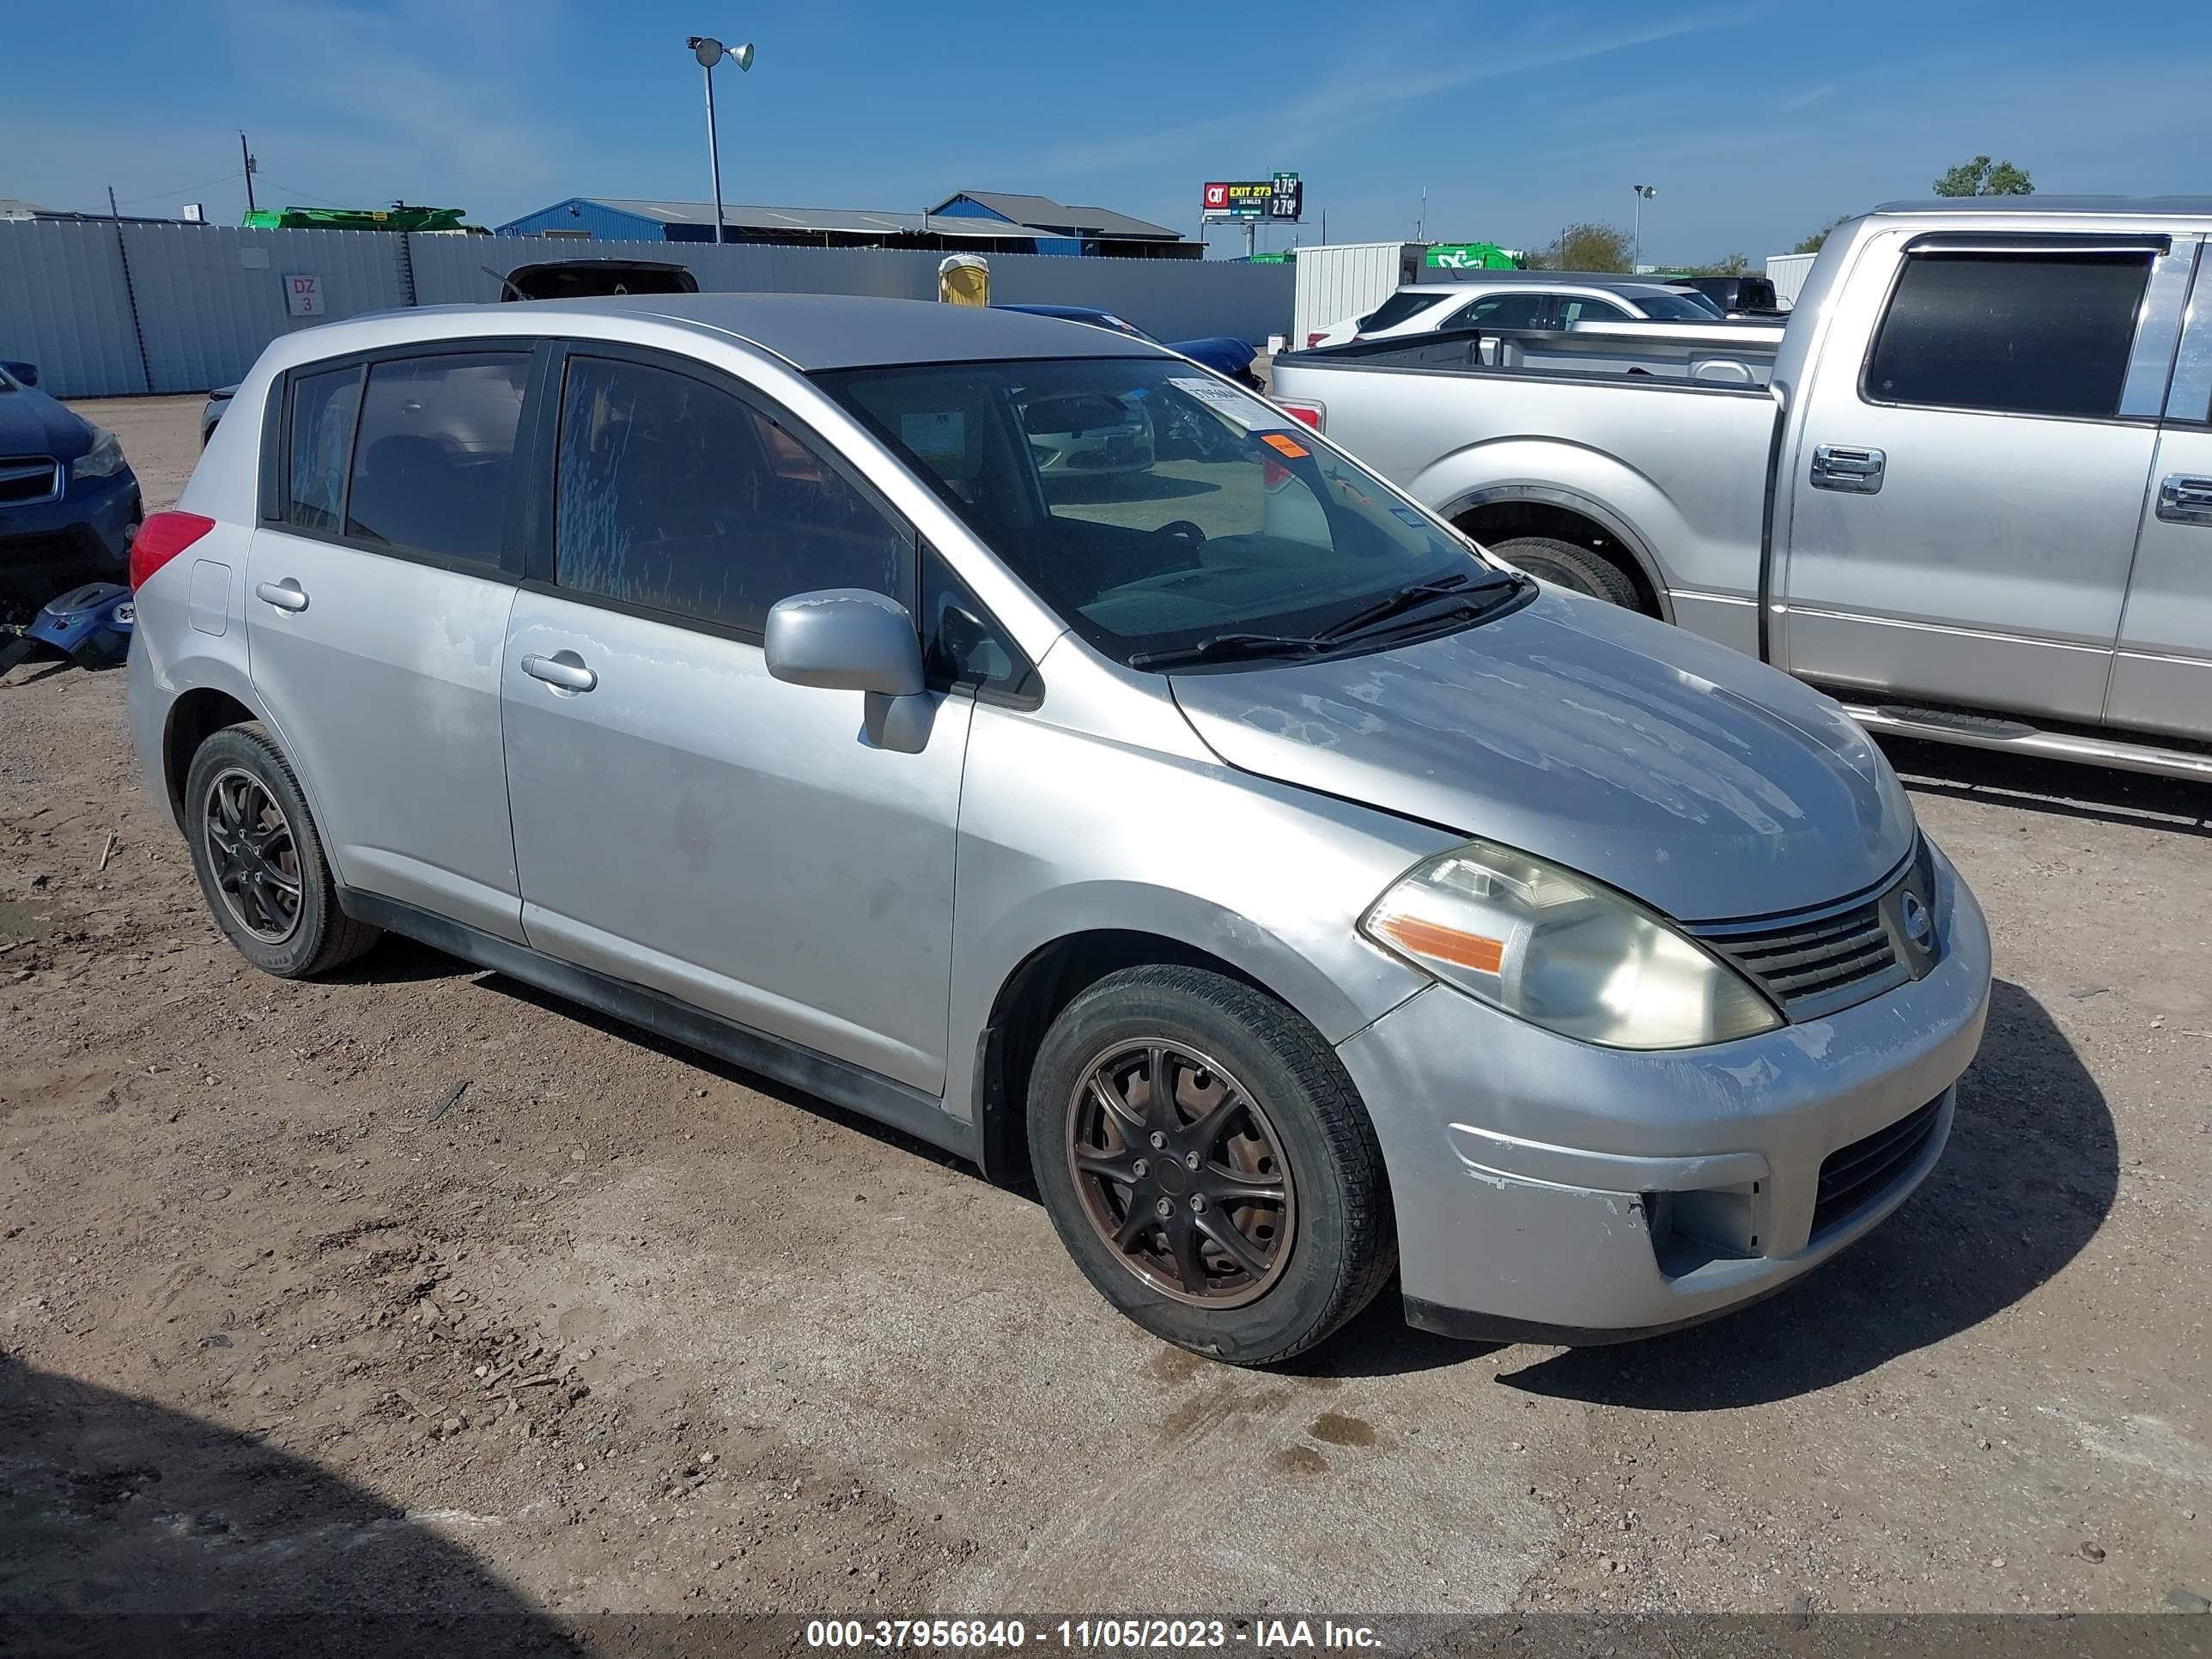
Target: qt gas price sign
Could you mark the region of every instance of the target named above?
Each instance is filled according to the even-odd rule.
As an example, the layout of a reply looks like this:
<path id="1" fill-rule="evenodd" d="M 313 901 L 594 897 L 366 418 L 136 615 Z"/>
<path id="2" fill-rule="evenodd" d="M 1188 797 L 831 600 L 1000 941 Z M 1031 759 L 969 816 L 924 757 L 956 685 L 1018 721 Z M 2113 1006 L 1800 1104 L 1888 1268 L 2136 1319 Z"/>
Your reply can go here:
<path id="1" fill-rule="evenodd" d="M 1206 216 L 1236 219 L 1259 218 L 1297 222 L 1302 217 L 1303 185 L 1296 173 L 1277 173 L 1271 180 L 1211 181 L 1204 185 L 1203 206 Z"/>

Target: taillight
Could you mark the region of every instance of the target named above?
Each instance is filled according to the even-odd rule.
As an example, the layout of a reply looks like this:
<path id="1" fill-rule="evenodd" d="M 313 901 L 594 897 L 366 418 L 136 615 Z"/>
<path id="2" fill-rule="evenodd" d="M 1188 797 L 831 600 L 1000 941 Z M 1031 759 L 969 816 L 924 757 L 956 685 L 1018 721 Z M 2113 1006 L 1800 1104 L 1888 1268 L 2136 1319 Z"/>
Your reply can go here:
<path id="1" fill-rule="evenodd" d="M 1264 490 L 1270 494 L 1278 492 L 1290 483 L 1295 476 L 1289 467 L 1276 460 L 1263 459 L 1262 482 Z"/>
<path id="2" fill-rule="evenodd" d="M 1283 402 L 1279 405 L 1296 420 L 1318 431 L 1323 429 L 1323 412 L 1319 405 L 1290 402 Z"/>
<path id="3" fill-rule="evenodd" d="M 129 562 L 129 582 L 134 591 L 139 588 L 163 565 L 214 529 L 216 521 L 198 514 L 173 510 L 155 514 L 143 520 L 131 544 Z"/>
<path id="4" fill-rule="evenodd" d="M 1326 337 L 1326 331 L 1309 331 L 1305 343 L 1308 349 L 1318 347 Z"/>

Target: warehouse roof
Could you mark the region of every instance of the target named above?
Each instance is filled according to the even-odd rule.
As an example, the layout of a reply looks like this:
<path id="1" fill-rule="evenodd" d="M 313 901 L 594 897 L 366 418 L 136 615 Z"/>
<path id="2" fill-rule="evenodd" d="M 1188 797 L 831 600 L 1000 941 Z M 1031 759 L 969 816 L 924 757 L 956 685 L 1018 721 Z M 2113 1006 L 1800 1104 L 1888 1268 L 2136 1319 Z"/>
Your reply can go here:
<path id="1" fill-rule="evenodd" d="M 931 211 L 939 215 L 963 198 L 1018 224 L 1038 228 L 1070 230 L 1109 236 L 1138 237 L 1149 240 L 1179 239 L 1180 232 L 1105 209 L 1068 205 L 1039 195 L 981 191 L 963 191 L 937 204 Z"/>

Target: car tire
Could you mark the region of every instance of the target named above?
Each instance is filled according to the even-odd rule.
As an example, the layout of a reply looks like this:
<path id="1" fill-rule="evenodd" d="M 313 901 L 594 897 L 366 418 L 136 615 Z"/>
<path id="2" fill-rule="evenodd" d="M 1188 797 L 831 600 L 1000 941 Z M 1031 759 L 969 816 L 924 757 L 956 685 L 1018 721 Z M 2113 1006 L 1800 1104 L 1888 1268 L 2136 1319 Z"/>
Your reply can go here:
<path id="1" fill-rule="evenodd" d="M 378 941 L 381 930 L 343 914 L 316 825 L 289 763 L 263 726 L 249 723 L 223 728 L 210 735 L 193 756 L 184 791 L 184 824 L 195 873 L 214 918 L 234 945 L 252 965 L 280 978 L 297 979 L 330 971 L 360 957 Z"/>
<path id="2" fill-rule="evenodd" d="M 1604 556 L 1573 544 L 1550 538 L 1526 537 L 1489 544 L 1489 551 L 1537 579 L 1633 611 L 1644 611 L 1636 584 L 1625 570 Z"/>
<path id="3" fill-rule="evenodd" d="M 1031 1073 L 1027 1116 L 1033 1168 L 1042 1200 L 1061 1239 L 1091 1283 L 1116 1309 L 1164 1341 L 1236 1365 L 1261 1366 L 1284 1361 L 1321 1343 L 1370 1303 L 1396 1266 L 1396 1237 L 1388 1182 L 1374 1129 L 1337 1055 L 1311 1026 L 1274 998 L 1220 974 L 1183 966 L 1144 966 L 1112 973 L 1075 997 L 1048 1029 Z M 1173 1080 L 1162 1101 L 1151 1090 L 1155 1063 Z"/>

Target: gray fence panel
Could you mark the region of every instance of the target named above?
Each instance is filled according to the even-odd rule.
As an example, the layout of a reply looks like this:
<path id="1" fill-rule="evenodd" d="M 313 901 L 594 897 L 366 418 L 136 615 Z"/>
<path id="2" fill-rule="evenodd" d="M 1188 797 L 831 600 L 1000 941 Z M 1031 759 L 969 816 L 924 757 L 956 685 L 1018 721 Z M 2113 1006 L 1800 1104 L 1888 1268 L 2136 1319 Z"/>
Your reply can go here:
<path id="1" fill-rule="evenodd" d="M 271 339 L 328 320 L 407 305 L 410 264 L 415 303 L 491 302 L 500 296 L 500 274 L 526 263 L 582 257 L 635 258 L 684 264 L 708 292 L 795 292 L 933 300 L 940 254 L 930 252 L 653 242 L 597 242 L 332 230 L 255 231 L 219 227 L 153 224 L 121 226 L 137 307 L 137 327 L 125 289 L 115 224 L 0 222 L 0 355 L 40 362 L 45 383 L 64 397 L 198 391 L 238 380 Z M 1119 260 L 1033 255 L 991 256 L 993 298 L 1002 302 L 1082 305 L 1109 308 L 1167 340 L 1230 334 L 1257 343 L 1289 325 L 1292 268 L 1189 260 Z M 325 310 L 322 319 L 289 316 L 283 281 L 297 271 L 317 276 Z M 139 365 L 140 327 L 151 376 Z"/>
<path id="2" fill-rule="evenodd" d="M 269 341 L 317 322 L 405 306 L 398 238 L 389 234 L 326 230 L 247 230 L 236 228 L 145 225 L 125 227 L 133 282 L 156 392 L 198 391 L 240 380 Z M 297 319 L 288 314 L 286 277 L 299 272 L 315 276 L 326 315 Z"/>
<path id="3" fill-rule="evenodd" d="M 114 225 L 32 222 L 0 224 L 0 358 L 36 363 L 42 389 L 62 397 L 143 392 L 147 387 L 126 292 Z"/>

